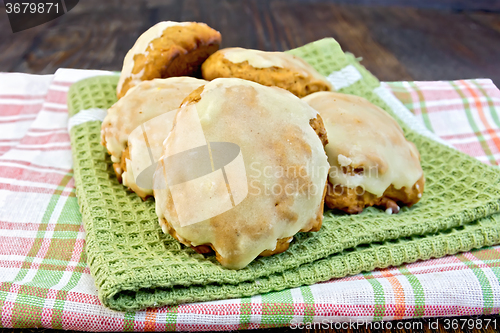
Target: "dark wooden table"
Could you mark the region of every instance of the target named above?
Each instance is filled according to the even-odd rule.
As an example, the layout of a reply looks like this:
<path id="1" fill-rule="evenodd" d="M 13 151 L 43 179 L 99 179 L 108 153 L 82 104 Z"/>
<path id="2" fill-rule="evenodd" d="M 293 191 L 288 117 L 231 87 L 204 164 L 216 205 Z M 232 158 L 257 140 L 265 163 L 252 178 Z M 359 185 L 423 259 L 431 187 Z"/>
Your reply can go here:
<path id="1" fill-rule="evenodd" d="M 41 74 L 53 73 L 60 67 L 92 69 L 120 70 L 124 55 L 141 33 L 154 24 L 163 20 L 204 22 L 221 32 L 223 38 L 222 47 L 237 46 L 267 50 L 287 50 L 324 37 L 335 37 L 345 50 L 363 58 L 362 63 L 382 81 L 420 80 L 445 80 L 488 77 L 500 86 L 500 1 L 490 0 L 346 0 L 330 1 L 308 0 L 139 0 L 80 0 L 79 4 L 67 14 L 53 21 L 34 28 L 12 34 L 4 7 L 0 5 L 0 70 Z M 422 323 L 422 330 L 417 324 L 416 331 L 430 332 L 429 320 L 411 320 L 411 323 Z M 446 330 L 441 321 L 439 332 L 480 332 L 480 330 Z M 0 333 L 15 332 L 39 332 L 42 330 L 24 330 L 0 329 Z M 392 329 L 385 332 L 412 331 Z M 491 328 L 482 332 L 494 332 Z M 271 329 L 263 331 L 275 332 Z"/>
<path id="2" fill-rule="evenodd" d="M 331 1 L 279 0 L 183 0 L 150 0 L 146 1 L 130 0 L 82 0 L 71 12 L 53 21 L 32 29 L 12 34 L 3 8 L 0 9 L 0 71 L 15 71 L 33 73 L 53 73 L 57 68 L 64 67 L 120 70 L 124 55 L 140 34 L 156 22 L 164 20 L 185 21 L 202 21 L 220 31 L 223 37 L 222 47 L 237 46 L 267 50 L 284 50 L 296 47 L 324 37 L 335 37 L 345 50 L 363 58 L 363 64 L 382 81 L 408 80 L 443 80 L 488 77 L 500 86 L 500 1 L 434 0 L 355 0 L 348 3 L 368 3 L 369 5 L 338 4 Z M 392 4 L 392 6 L 381 6 L 374 3 Z M 480 8 L 484 11 L 473 10 Z"/>

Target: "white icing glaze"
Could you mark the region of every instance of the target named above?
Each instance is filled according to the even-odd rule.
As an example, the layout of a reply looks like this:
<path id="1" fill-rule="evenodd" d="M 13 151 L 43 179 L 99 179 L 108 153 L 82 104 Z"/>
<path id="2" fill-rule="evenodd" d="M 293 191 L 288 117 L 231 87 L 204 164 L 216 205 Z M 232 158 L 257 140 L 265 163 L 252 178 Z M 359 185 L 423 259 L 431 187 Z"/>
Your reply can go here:
<path id="1" fill-rule="evenodd" d="M 341 154 L 339 154 L 338 157 L 338 164 L 341 166 L 347 167 L 348 166 L 352 163 L 352 160 L 349 158 Z"/>
<path id="2" fill-rule="evenodd" d="M 285 68 L 295 70 L 306 77 L 311 76 L 323 81 L 327 80 L 311 66 L 302 59 L 289 53 L 279 52 L 270 52 L 234 47 L 236 48 L 228 48 L 217 51 L 223 53 L 225 59 L 226 59 L 233 63 L 241 63 L 247 61 L 253 68 L 268 68 L 272 67 Z"/>
<path id="3" fill-rule="evenodd" d="M 189 123 L 183 125 L 184 114 L 196 110 L 207 142 L 232 142 L 240 147 L 246 173 L 248 194 L 243 201 L 231 209 L 215 217 L 193 224 L 181 227 L 175 207 L 181 206 L 172 201 L 172 195 L 169 189 L 155 189 L 156 209 L 160 222 L 164 217 L 180 237 L 187 240 L 194 246 L 211 243 L 219 254 L 225 259 L 227 267 L 237 269 L 244 267 L 265 250 L 275 249 L 276 240 L 293 236 L 317 217 L 318 211 L 323 204 L 322 198 L 329 165 L 322 143 L 308 121 L 317 117 L 317 112 L 292 94 L 279 88 L 266 87 L 250 81 L 234 79 L 215 79 L 205 86 L 198 103 L 185 105 L 176 114 L 176 124 L 165 142 L 164 157 L 191 147 L 193 143 L 188 139 L 192 131 L 186 129 Z M 208 198 L 212 192 L 210 187 L 200 181 L 198 198 Z M 201 205 L 197 198 L 186 197 L 194 211 Z M 297 181 L 309 184 L 311 188 L 296 186 Z"/>
<path id="4" fill-rule="evenodd" d="M 177 109 L 185 97 L 195 89 L 208 81 L 187 77 L 173 77 L 165 79 L 156 79 L 142 82 L 128 91 L 126 95 L 114 104 L 108 111 L 108 113 L 102 124 L 101 134 L 106 143 L 106 147 L 111 154 L 111 158 L 114 163 L 120 162 L 122 153 L 127 146 L 129 137 L 133 130 L 149 120 L 167 112 Z M 151 123 L 152 140 L 149 144 L 159 145 L 167 136 L 171 126 L 164 122 L 156 124 Z M 138 149 L 133 149 L 131 159 L 142 165 L 148 152 L 138 147 L 144 146 L 139 135 L 135 135 L 131 146 L 137 145 Z M 135 184 L 135 178 L 131 175 L 126 175 L 127 179 L 125 181 L 128 185 Z M 163 130 L 165 134 L 156 134 L 162 124 L 167 127 Z M 132 170 L 137 166 L 132 166 Z M 157 142 L 153 140 L 162 140 Z M 149 163 L 149 156 L 147 160 Z"/>
<path id="5" fill-rule="evenodd" d="M 117 87 L 117 93 L 119 93 L 122 89 L 124 82 L 128 77 L 133 77 L 131 82 L 134 85 L 138 84 L 143 74 L 144 69 L 141 72 L 136 74 L 131 74 L 134 66 L 134 56 L 138 54 L 145 54 L 148 47 L 153 40 L 161 37 L 165 29 L 173 26 L 188 25 L 193 22 L 182 22 L 182 23 L 170 21 L 163 21 L 165 22 L 160 22 L 150 28 L 139 37 L 136 41 L 133 47 L 129 50 L 125 56 L 120 78 Z"/>
<path id="6" fill-rule="evenodd" d="M 406 140 L 400 127 L 395 120 L 383 110 L 364 99 L 356 96 L 330 92 L 318 92 L 302 98 L 320 113 L 327 131 L 329 144 L 325 147 L 331 167 L 329 177 L 331 184 L 340 184 L 352 188 L 360 185 L 367 191 L 381 197 L 385 190 L 392 184 L 397 189 L 405 188 L 410 190 L 423 173 L 419 161 L 419 153 L 414 144 Z M 364 168 L 363 173 L 347 174 L 342 171 L 342 167 L 348 166 L 353 169 Z"/>
<path id="7" fill-rule="evenodd" d="M 177 109 L 174 109 L 149 120 L 131 132 L 128 139 L 129 157 L 126 159 L 127 171 L 122 174 L 123 184 L 135 190 L 135 185 L 146 195 L 153 195 L 153 190 L 140 187 L 136 185 L 136 178 L 147 168 L 158 161 L 161 157 L 163 152 L 163 142 L 170 132 Z"/>

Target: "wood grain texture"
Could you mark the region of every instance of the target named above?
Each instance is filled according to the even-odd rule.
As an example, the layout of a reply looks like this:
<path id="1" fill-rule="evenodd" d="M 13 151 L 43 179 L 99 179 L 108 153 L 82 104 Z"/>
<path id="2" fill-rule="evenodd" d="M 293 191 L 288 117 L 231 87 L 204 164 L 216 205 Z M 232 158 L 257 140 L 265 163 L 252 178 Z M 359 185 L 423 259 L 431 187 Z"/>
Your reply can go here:
<path id="1" fill-rule="evenodd" d="M 324 37 L 335 37 L 344 49 L 363 59 L 363 64 L 380 79 L 387 81 L 410 80 L 445 80 L 486 77 L 492 78 L 496 84 L 500 85 L 500 12 L 500 1 L 461 1 L 441 0 L 437 1 L 363 0 L 348 1 L 290 0 L 184 0 L 110 1 L 86 0 L 80 2 L 72 11 L 58 19 L 38 27 L 14 34 L 10 32 L 3 7 L 0 11 L 0 47 L 3 51 L 0 57 L 0 71 L 14 71 L 43 74 L 50 73 L 61 67 L 115 70 L 121 70 L 123 57 L 139 35 L 149 27 L 162 20 L 186 21 L 203 21 L 221 32 L 223 37 L 222 47 L 237 46 L 273 51 L 290 49 Z M 479 8 L 489 10 L 485 12 L 471 11 Z"/>

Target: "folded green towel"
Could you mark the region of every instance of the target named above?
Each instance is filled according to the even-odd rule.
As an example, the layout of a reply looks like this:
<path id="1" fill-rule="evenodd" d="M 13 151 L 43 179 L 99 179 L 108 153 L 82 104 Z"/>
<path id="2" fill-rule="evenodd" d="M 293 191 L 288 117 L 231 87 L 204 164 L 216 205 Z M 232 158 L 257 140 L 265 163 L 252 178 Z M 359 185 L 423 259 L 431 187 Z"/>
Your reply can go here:
<path id="1" fill-rule="evenodd" d="M 238 271 L 225 269 L 211 256 L 204 256 L 182 245 L 171 237 L 163 234 L 158 224 L 152 198 L 144 202 L 117 182 L 106 150 L 100 143 L 100 121 L 89 121 L 72 127 L 71 134 L 77 195 L 86 232 L 86 248 L 89 266 L 104 305 L 117 310 L 134 310 L 153 306 L 247 296 L 314 283 L 365 271 L 468 250 L 500 242 L 500 194 L 500 170 L 483 164 L 471 157 L 436 142 L 412 130 L 398 119 L 408 139 L 417 145 L 426 179 L 425 192 L 420 202 L 411 208 L 403 207 L 398 215 L 389 215 L 377 208 L 369 208 L 359 215 L 334 214 L 326 211 L 322 229 L 316 233 L 298 233 L 287 252 L 269 257 L 258 258 L 247 267 Z M 354 67 L 363 77 L 339 91 L 361 96 L 378 105 L 394 116 L 393 111 L 372 91 L 379 86 L 378 80 L 362 67 L 352 55 L 344 54 L 334 39 L 324 39 L 288 52 L 302 57 L 324 75 Z M 118 76 L 100 76 L 79 81 L 70 88 L 68 102 L 70 117 L 85 109 L 110 107 L 116 100 L 115 88 L 118 80 Z"/>

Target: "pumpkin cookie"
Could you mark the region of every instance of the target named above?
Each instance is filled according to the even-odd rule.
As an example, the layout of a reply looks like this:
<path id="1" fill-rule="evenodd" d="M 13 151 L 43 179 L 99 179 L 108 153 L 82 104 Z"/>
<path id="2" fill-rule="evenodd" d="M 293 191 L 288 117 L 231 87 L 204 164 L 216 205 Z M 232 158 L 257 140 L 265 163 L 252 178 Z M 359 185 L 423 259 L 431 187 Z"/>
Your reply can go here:
<path id="1" fill-rule="evenodd" d="M 310 105 L 320 113 L 326 128 L 329 142 L 326 149 L 330 166 L 328 189 L 325 200 L 327 206 L 332 209 L 337 209 L 350 213 L 360 213 L 366 206 L 380 206 L 388 213 L 398 213 L 401 205 L 411 206 L 421 199 L 424 188 L 424 176 L 420 163 L 420 155 L 415 145 L 406 139 L 402 130 L 398 123 L 383 110 L 363 98 L 351 95 L 329 92 L 318 92 L 302 99 Z"/>
<path id="2" fill-rule="evenodd" d="M 206 81 L 189 77 L 174 77 L 166 79 L 156 79 L 149 81 L 143 81 L 129 91 L 123 98 L 119 100 L 110 108 L 101 128 L 101 140 L 111 156 L 115 172 L 119 181 L 123 179 L 123 183 L 144 198 L 152 194 L 152 190 L 137 186 L 133 172 L 135 170 L 136 175 L 151 163 L 144 135 L 140 135 L 141 125 L 156 117 L 177 109 L 185 97 L 198 87 L 206 83 Z M 157 145 L 159 127 L 164 127 L 161 131 L 160 136 L 167 136 L 172 126 L 171 122 L 169 123 L 167 117 L 159 122 L 146 124 L 146 133 L 150 133 L 148 146 L 153 148 L 155 154 L 158 145 L 161 149 L 161 142 Z M 129 139 L 129 135 L 137 128 L 136 134 Z"/>
<path id="3" fill-rule="evenodd" d="M 202 63 L 213 53 L 218 50 L 221 39 L 220 33 L 203 23 L 189 22 L 176 22 L 169 21 L 156 24 L 141 35 L 125 57 L 121 74 L 117 87 L 117 97 L 122 98 L 130 88 L 143 81 L 158 78 L 165 78 L 179 76 L 189 76 L 198 72 Z"/>
<path id="4" fill-rule="evenodd" d="M 256 82 L 266 86 L 276 86 L 287 90 L 300 97 L 319 91 L 328 91 L 332 90 L 331 84 L 311 66 L 300 58 L 290 54 L 282 52 L 268 52 L 256 50 L 240 48 L 227 48 L 218 51 L 210 56 L 202 65 L 202 76 L 207 80 L 212 80 L 216 78 L 240 78 Z"/>
<path id="5" fill-rule="evenodd" d="M 212 81 L 192 92 L 186 99 L 176 115 L 174 127 L 164 144 L 164 153 L 154 180 L 167 179 L 168 186 L 158 186 L 154 190 L 156 209 L 162 229 L 184 244 L 202 253 L 215 251 L 217 259 L 223 266 L 234 269 L 242 269 L 259 255 L 264 256 L 286 251 L 293 236 L 300 231 L 317 231 L 321 227 L 327 176 L 329 167 L 321 135 L 325 133 L 321 118 L 315 110 L 288 91 L 274 87 L 266 87 L 250 81 L 232 78 L 221 78 Z"/>

